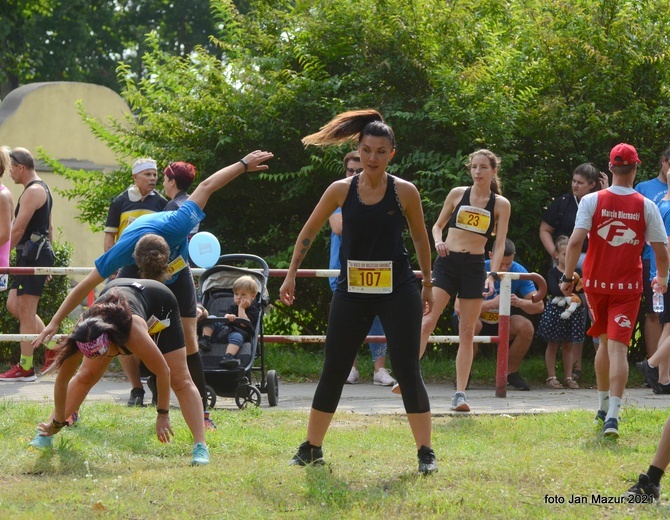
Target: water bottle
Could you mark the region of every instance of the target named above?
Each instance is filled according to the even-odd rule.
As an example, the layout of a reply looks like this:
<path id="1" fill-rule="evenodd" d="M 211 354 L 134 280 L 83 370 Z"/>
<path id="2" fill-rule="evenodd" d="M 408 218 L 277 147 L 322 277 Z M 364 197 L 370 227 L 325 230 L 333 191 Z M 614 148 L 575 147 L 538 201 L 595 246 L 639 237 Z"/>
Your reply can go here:
<path id="1" fill-rule="evenodd" d="M 653 294 L 653 311 L 656 313 L 660 313 L 664 312 L 664 296 L 662 292 L 654 291 Z"/>

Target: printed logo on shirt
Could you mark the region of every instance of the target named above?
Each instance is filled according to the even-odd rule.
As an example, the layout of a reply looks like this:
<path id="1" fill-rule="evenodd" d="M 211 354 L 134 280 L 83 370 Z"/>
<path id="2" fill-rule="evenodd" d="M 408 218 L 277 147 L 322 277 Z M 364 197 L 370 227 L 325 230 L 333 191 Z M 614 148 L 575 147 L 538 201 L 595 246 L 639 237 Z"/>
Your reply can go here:
<path id="1" fill-rule="evenodd" d="M 615 323 L 617 323 L 620 327 L 625 328 L 631 328 L 632 326 L 631 322 L 627 316 L 623 314 L 618 314 L 614 319 Z"/>
<path id="2" fill-rule="evenodd" d="M 617 247 L 626 244 L 635 245 L 639 244 L 640 240 L 636 238 L 636 233 L 625 224 L 618 220 L 609 220 L 597 230 L 597 234 L 607 242 L 610 246 Z"/>

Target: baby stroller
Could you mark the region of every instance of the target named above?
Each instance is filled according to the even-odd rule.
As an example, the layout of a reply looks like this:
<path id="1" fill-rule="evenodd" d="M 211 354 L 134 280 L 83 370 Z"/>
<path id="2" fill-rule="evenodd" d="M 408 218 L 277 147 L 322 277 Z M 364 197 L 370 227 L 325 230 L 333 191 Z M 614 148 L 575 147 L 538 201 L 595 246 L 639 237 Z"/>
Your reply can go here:
<path id="1" fill-rule="evenodd" d="M 229 307 L 234 303 L 233 294 L 233 284 L 237 278 L 243 275 L 250 275 L 257 281 L 259 288 L 255 301 L 260 309 L 255 327 L 256 333 L 249 342 L 244 343 L 236 356 L 240 363 L 239 367 L 231 369 L 221 367 L 219 363 L 225 354 L 227 343 L 210 342 L 210 350 L 201 352 L 207 392 L 207 407 L 215 407 L 217 396 L 234 398 L 238 408 L 244 408 L 250 403 L 260 407 L 261 393 L 267 393 L 269 406 L 277 406 L 279 397 L 277 372 L 273 369 L 266 373 L 263 334 L 263 313 L 269 302 L 269 295 L 267 289 L 269 270 L 267 263 L 260 257 L 248 254 L 228 254 L 220 256 L 217 265 L 208 269 L 200 276 L 199 283 L 203 298 L 202 303 L 210 316 L 198 324 L 214 326 L 218 322 L 231 323 L 223 317 Z M 253 264 L 252 268 L 237 266 Z M 254 383 L 254 376 L 261 381 Z M 258 359 L 260 366 L 255 366 Z"/>

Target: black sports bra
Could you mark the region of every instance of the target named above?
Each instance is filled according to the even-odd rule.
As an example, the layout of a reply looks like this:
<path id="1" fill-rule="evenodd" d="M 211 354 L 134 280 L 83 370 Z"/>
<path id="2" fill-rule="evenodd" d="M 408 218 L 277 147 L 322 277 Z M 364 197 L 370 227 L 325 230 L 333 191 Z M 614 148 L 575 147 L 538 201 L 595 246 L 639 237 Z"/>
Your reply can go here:
<path id="1" fill-rule="evenodd" d="M 495 224 L 494 215 L 495 198 L 496 194 L 492 192 L 489 200 L 485 208 L 481 208 L 470 205 L 470 198 L 471 188 L 467 188 L 464 193 L 461 200 L 454 210 L 449 221 L 449 227 L 452 227 L 486 236 L 487 240 L 494 235 Z"/>

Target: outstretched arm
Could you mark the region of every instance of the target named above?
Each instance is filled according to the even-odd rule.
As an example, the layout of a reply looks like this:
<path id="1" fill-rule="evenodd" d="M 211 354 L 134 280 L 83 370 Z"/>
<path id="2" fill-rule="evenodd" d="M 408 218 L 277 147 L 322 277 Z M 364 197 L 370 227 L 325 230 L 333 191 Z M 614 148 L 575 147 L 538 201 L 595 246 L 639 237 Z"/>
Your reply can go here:
<path id="1" fill-rule="evenodd" d="M 246 171 L 259 171 L 269 169 L 268 165 L 260 164 L 274 157 L 271 152 L 257 150 L 246 155 L 243 159 L 216 172 L 201 182 L 188 199 L 197 204 L 203 210 L 210 196 L 218 190 Z"/>
<path id="2" fill-rule="evenodd" d="M 67 315 L 71 313 L 86 297 L 96 286 L 104 281 L 104 278 L 99 274 L 98 270 L 94 268 L 86 277 L 83 281 L 76 285 L 74 289 L 70 292 L 57 311 L 50 322 L 36 339 L 32 343 L 33 347 L 37 347 L 42 343 L 50 340 L 58 331 L 60 325 Z"/>

